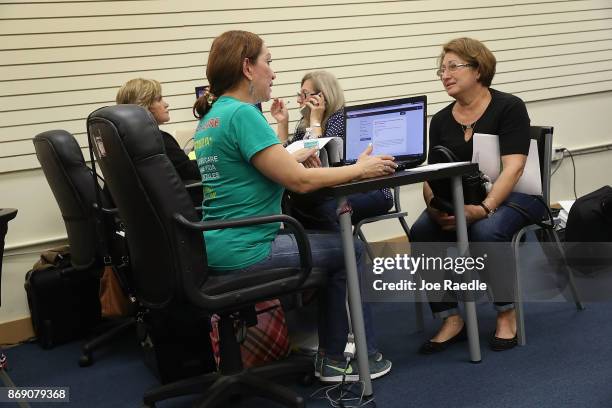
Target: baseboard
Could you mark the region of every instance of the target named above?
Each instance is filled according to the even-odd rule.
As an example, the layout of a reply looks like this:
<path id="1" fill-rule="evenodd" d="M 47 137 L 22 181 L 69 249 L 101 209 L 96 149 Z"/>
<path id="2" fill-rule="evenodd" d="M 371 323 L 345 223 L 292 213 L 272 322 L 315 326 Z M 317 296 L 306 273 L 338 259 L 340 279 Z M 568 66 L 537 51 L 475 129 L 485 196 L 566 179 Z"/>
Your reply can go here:
<path id="1" fill-rule="evenodd" d="M 0 344 L 4 344 L 7 345 L 20 343 L 35 336 L 30 317 L 26 317 L 21 319 L 2 323 L 0 323 Z"/>

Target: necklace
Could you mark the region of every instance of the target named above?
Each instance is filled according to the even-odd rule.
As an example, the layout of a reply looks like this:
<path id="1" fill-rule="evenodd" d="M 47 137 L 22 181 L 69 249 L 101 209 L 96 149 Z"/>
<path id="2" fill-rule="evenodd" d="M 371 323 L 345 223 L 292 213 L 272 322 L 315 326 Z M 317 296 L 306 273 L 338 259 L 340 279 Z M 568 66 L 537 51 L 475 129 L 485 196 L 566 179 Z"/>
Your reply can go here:
<path id="1" fill-rule="evenodd" d="M 460 124 L 461 127 L 464 133 L 465 132 L 468 130 L 473 130 L 475 127 L 476 121 L 472 123 L 467 125 Z"/>
<path id="2" fill-rule="evenodd" d="M 476 126 L 477 121 L 474 122 L 470 124 L 464 125 L 460 123 L 459 123 L 461 127 L 464 134 L 464 138 L 467 140 L 469 140 L 472 136 L 474 132 L 475 124 Z"/>

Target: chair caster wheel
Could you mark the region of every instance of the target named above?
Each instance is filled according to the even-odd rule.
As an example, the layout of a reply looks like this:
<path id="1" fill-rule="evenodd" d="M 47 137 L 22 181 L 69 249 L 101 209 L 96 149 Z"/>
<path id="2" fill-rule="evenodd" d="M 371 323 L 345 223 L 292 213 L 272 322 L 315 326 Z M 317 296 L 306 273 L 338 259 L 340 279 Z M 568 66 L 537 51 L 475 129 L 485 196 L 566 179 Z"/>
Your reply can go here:
<path id="1" fill-rule="evenodd" d="M 92 365 L 93 364 L 93 360 L 91 354 L 82 354 L 79 359 L 79 366 L 82 367 L 87 367 Z"/>
<path id="2" fill-rule="evenodd" d="M 307 373 L 300 377 L 299 382 L 301 385 L 306 386 L 311 386 L 314 384 L 315 380 L 315 378 L 314 373 Z"/>

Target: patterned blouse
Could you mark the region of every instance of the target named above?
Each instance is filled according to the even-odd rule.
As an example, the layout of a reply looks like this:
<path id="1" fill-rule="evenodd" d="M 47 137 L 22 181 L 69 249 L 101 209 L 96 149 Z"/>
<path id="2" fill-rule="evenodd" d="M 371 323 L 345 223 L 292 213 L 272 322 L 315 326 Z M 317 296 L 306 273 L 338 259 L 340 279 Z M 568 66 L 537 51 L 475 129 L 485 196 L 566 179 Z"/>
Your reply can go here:
<path id="1" fill-rule="evenodd" d="M 321 137 L 339 137 L 343 139 L 345 138 L 345 132 L 344 111 L 343 107 L 337 111 L 331 114 L 329 118 L 324 132 Z M 305 128 L 300 126 L 302 119 L 297 123 L 292 141 L 302 140 L 305 134 Z M 390 188 L 385 188 L 381 190 L 387 200 L 393 198 Z"/>

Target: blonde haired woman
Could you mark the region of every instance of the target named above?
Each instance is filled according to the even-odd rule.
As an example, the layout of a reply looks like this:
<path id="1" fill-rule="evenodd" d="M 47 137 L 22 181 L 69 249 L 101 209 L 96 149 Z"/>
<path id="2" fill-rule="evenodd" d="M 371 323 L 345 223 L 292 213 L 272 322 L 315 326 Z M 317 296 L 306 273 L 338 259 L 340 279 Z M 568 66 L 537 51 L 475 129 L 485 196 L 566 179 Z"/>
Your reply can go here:
<path id="1" fill-rule="evenodd" d="M 117 91 L 116 100 L 116 104 L 135 104 L 143 107 L 150 111 L 158 125 L 168 122 L 170 118 L 168 109 L 169 105 L 163 98 L 161 84 L 157 81 L 152 79 L 136 78 L 128 81 Z M 201 181 L 200 173 L 196 162 L 189 159 L 174 137 L 160 129 L 166 152 L 166 154 L 174 166 L 181 179 L 187 184 Z M 201 205 L 203 196 L 202 188 L 190 188 L 190 192 L 193 201 L 197 206 Z"/>
<path id="2" fill-rule="evenodd" d="M 345 100 L 343 90 L 335 76 L 327 71 L 313 71 L 303 76 L 301 83 L 301 87 L 297 94 L 297 103 L 301 109 L 302 117 L 298 123 L 291 141 L 302 140 L 308 128 L 311 137 L 345 137 L 344 110 Z M 291 214 L 309 229 L 339 231 L 339 224 L 336 212 L 336 201 L 331 197 L 316 192 L 309 194 L 302 194 L 290 193 Z M 348 201 L 352 209 L 352 223 L 355 224 L 366 218 L 386 213 L 393 205 L 393 198 L 389 189 L 382 189 L 348 196 Z M 278 123 L 278 137 L 285 144 L 289 141 L 288 134 L 288 115 L 287 110 L 282 100 L 275 99 L 271 108 L 271 113 Z"/>

